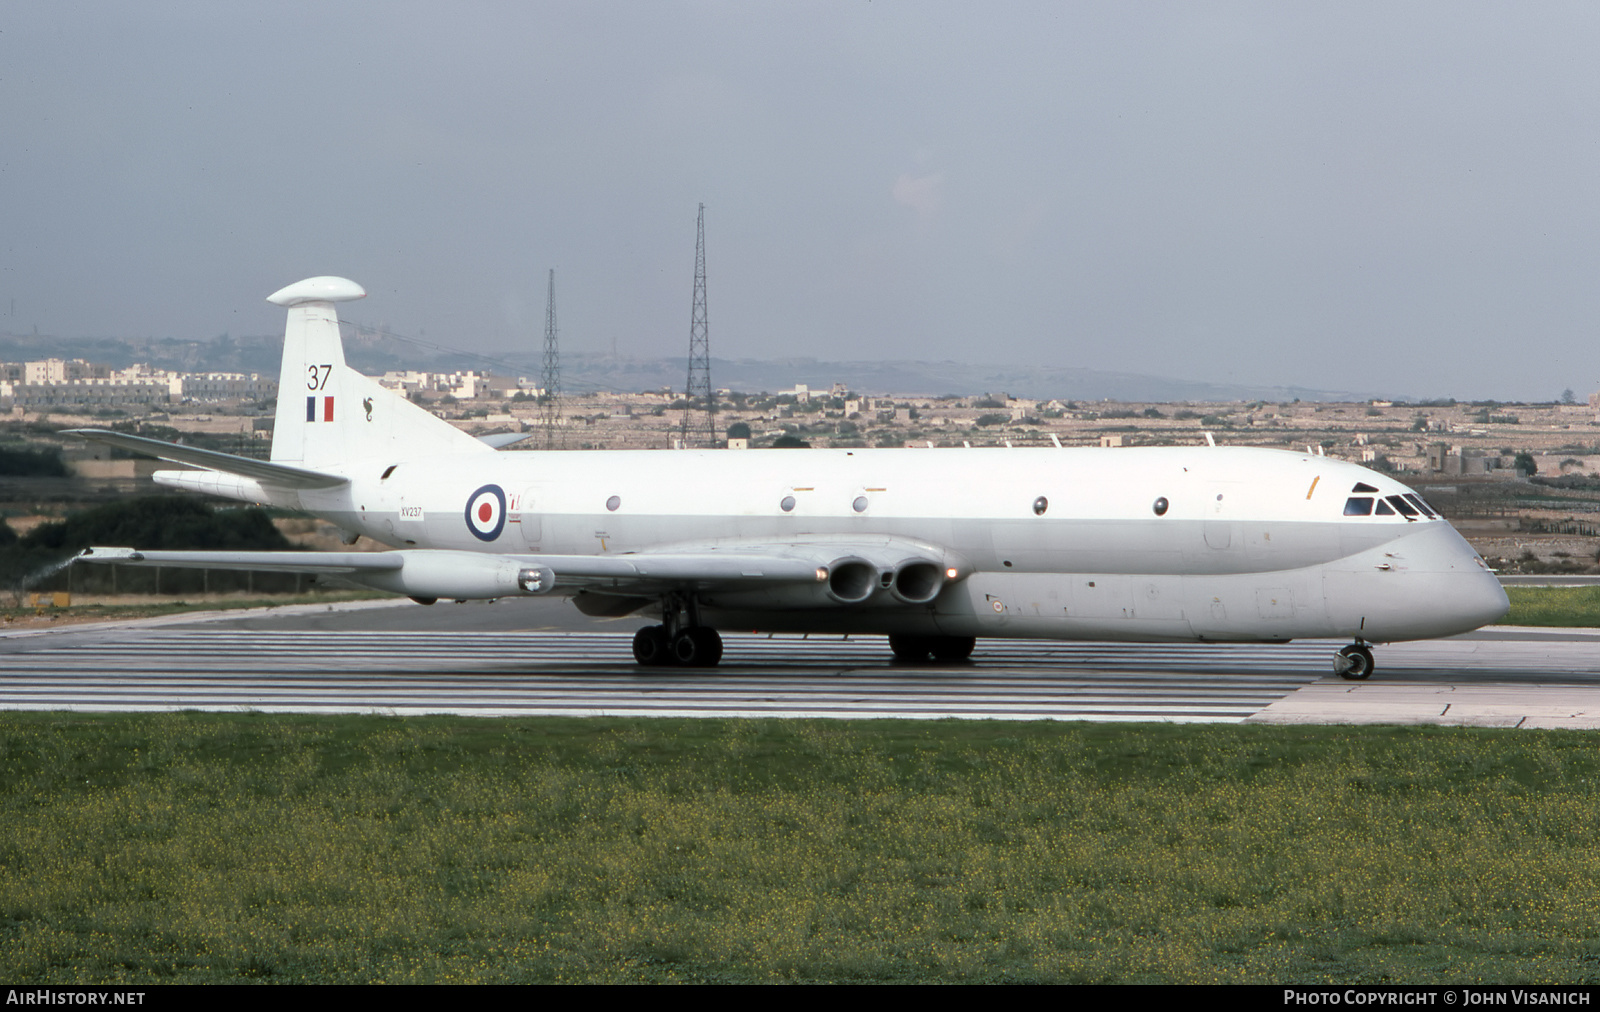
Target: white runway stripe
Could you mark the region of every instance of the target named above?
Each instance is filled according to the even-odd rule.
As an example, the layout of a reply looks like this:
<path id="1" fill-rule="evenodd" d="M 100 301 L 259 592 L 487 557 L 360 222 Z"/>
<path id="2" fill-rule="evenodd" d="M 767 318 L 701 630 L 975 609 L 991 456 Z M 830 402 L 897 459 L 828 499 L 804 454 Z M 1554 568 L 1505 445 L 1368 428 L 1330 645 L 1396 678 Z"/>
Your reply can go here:
<path id="1" fill-rule="evenodd" d="M 947 717 L 1005 719 L 1241 720 L 1325 673 L 1329 651 L 1324 644 L 1247 646 L 1069 644 L 1023 641 L 982 643 L 969 666 L 917 667 L 893 665 L 883 638 L 846 639 L 728 635 L 725 661 L 719 669 L 639 669 L 630 662 L 629 635 L 602 633 L 392 633 L 151 629 L 58 646 L 46 642 L 0 656 L 0 708 L 124 710 L 197 709 L 341 712 L 703 716 Z"/>

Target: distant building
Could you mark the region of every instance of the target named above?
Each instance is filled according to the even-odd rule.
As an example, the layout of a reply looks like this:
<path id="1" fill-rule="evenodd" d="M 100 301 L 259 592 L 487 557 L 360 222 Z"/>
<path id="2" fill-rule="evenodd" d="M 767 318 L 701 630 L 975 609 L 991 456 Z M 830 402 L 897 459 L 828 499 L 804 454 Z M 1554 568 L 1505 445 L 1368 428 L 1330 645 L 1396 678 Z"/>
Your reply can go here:
<path id="1" fill-rule="evenodd" d="M 1503 473 L 1514 469 L 1510 459 L 1481 450 L 1460 446 L 1450 446 L 1440 441 L 1427 445 L 1427 469 L 1436 473 L 1455 476 L 1487 476 L 1497 473 Z"/>
<path id="2" fill-rule="evenodd" d="M 258 373 L 243 374 L 235 373 L 192 373 L 188 374 L 175 374 L 176 398 L 189 402 L 217 402 L 247 400 L 267 400 L 277 397 L 278 384 L 276 380 L 269 379 Z"/>
<path id="3" fill-rule="evenodd" d="M 170 386 L 167 382 L 149 382 L 102 378 L 62 382 L 22 383 L 0 382 L 0 407 L 25 410 L 56 409 L 94 409 L 170 402 L 172 398 Z"/>
<path id="4" fill-rule="evenodd" d="M 68 360 L 48 359 L 23 363 L 24 371 L 21 382 L 30 385 L 56 384 L 91 379 L 103 379 L 111 377 L 109 367 L 77 359 Z"/>

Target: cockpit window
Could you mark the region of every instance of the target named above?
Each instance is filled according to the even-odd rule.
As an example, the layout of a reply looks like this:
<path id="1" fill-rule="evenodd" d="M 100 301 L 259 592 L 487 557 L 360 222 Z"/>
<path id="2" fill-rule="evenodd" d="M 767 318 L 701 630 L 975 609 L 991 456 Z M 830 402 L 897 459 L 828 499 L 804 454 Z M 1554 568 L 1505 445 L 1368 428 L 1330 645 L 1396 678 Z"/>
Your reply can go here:
<path id="1" fill-rule="evenodd" d="M 1343 512 L 1345 516 L 1367 516 L 1372 514 L 1374 500 L 1370 497 L 1352 497 L 1347 499 Z"/>
<path id="2" fill-rule="evenodd" d="M 1366 483 L 1358 483 L 1353 487 L 1352 492 L 1357 493 L 1374 493 L 1378 491 L 1377 488 Z"/>
<path id="3" fill-rule="evenodd" d="M 1377 500 L 1375 514 L 1383 516 L 1390 516 L 1395 515 L 1395 511 L 1386 500 Z"/>
<path id="4" fill-rule="evenodd" d="M 1432 508 L 1429 504 L 1418 495 L 1414 493 L 1405 493 L 1404 498 L 1416 506 L 1427 516 L 1431 519 L 1436 519 L 1438 516 L 1437 511 Z"/>
<path id="5" fill-rule="evenodd" d="M 1419 510 L 1399 495 L 1386 496 L 1386 501 L 1390 503 L 1403 515 L 1410 519 L 1419 515 Z"/>

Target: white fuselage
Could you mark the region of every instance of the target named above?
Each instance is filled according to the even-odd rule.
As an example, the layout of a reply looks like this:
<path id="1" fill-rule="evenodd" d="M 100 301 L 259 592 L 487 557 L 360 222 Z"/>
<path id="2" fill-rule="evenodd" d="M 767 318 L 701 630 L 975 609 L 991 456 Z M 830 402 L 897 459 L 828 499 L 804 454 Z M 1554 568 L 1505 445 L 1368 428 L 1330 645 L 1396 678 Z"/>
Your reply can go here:
<path id="1" fill-rule="evenodd" d="M 1424 513 L 1346 516 L 1351 498 L 1381 501 L 1410 491 L 1386 475 L 1324 456 L 1263 449 L 1197 448 L 505 452 L 395 459 L 371 457 L 324 468 L 350 477 L 348 487 L 292 492 L 213 472 L 159 471 L 166 484 L 306 510 L 346 529 L 398 548 L 449 549 L 509 555 L 603 555 L 837 541 L 857 545 L 882 537 L 925 544 L 958 573 L 929 604 L 908 605 L 885 592 L 853 607 L 799 606 L 761 591 L 711 589 L 699 595 L 702 621 L 724 629 L 1139 640 L 1278 641 L 1306 637 L 1351 637 L 1377 642 L 1451 635 L 1491 622 L 1506 613 L 1507 596 L 1479 557 L 1448 523 Z M 582 599 L 606 592 L 591 585 Z"/>

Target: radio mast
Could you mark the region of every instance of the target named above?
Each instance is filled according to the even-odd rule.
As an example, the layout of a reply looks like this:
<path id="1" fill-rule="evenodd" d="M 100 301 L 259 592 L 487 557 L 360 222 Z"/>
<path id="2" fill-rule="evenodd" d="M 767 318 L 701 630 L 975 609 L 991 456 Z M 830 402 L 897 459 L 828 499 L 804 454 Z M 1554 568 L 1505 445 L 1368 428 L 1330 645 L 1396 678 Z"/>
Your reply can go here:
<path id="1" fill-rule="evenodd" d="M 554 449 L 560 442 L 559 420 L 561 415 L 558 337 L 554 287 L 554 270 L 550 268 L 549 275 L 543 365 L 541 407 L 541 423 L 544 430 L 544 449 Z"/>
<path id="2" fill-rule="evenodd" d="M 704 204 L 700 203 L 697 223 L 696 259 L 686 394 L 687 403 L 682 424 L 682 445 L 686 448 L 715 448 L 718 444 L 716 428 L 714 392 L 711 386 L 707 320 L 704 236 Z"/>

